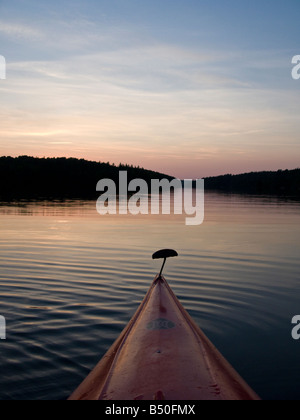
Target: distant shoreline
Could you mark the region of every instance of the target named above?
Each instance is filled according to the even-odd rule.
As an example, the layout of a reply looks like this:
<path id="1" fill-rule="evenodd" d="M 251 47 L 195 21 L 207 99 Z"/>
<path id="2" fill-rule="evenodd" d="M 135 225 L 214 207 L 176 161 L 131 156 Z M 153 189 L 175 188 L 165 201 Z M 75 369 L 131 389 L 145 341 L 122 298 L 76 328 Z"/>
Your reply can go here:
<path id="1" fill-rule="evenodd" d="M 138 178 L 146 181 L 150 185 L 152 179 L 164 179 L 172 180 L 174 177 L 131 165 L 116 165 L 108 163 L 88 161 L 83 159 L 67 158 L 38 158 L 26 156 L 15 157 L 3 156 L 0 160 L 0 201 L 37 200 L 97 199 L 96 185 L 99 180 L 105 178 L 112 179 L 118 186 L 119 171 L 127 171 L 129 181 Z M 300 197 L 300 169 L 274 171 L 254 172 L 237 175 L 225 175 L 205 178 L 205 190 L 212 191 L 257 195 L 271 195 L 285 197 Z"/>
<path id="2" fill-rule="evenodd" d="M 38 158 L 27 156 L 21 156 L 16 158 L 4 156 L 0 158 L 0 200 L 10 200 L 39 199 L 43 200 L 86 199 L 88 200 L 97 199 L 99 194 L 96 191 L 96 186 L 99 180 L 106 178 L 112 180 L 118 185 L 120 171 L 127 171 L 128 181 L 138 178 L 145 180 L 149 185 L 152 179 L 165 179 L 172 180 L 174 177 L 130 165 L 125 165 L 121 164 L 118 166 L 108 163 L 88 161 L 83 159 L 69 158 Z"/>
<path id="3" fill-rule="evenodd" d="M 246 173 L 238 175 L 227 175 L 205 178 L 205 190 L 213 190 L 231 193 L 236 193 L 262 195 L 269 195 L 289 197 L 300 197 L 300 169 L 295 169 L 293 170 L 285 170 L 257 172 Z"/>

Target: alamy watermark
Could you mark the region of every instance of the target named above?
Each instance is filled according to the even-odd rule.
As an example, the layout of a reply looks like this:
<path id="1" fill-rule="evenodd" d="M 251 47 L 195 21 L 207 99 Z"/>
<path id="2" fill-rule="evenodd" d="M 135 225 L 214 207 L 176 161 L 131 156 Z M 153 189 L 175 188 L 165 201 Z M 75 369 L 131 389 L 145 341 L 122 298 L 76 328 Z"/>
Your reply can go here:
<path id="1" fill-rule="evenodd" d="M 98 182 L 96 190 L 102 193 L 97 201 L 97 210 L 100 215 L 125 215 L 129 214 L 134 215 L 160 215 L 158 214 L 169 215 L 173 214 L 178 215 L 184 214 L 187 216 L 185 220 L 186 225 L 191 226 L 201 225 L 204 220 L 204 180 L 200 179 L 195 181 L 174 179 L 170 181 L 166 179 L 153 179 L 148 183 L 142 179 L 134 179 L 128 183 L 128 175 L 127 171 L 119 171 L 119 189 L 113 180 L 109 179 L 103 179 Z"/>
<path id="2" fill-rule="evenodd" d="M 5 80 L 6 78 L 6 61 L 5 56 L 4 58 L 1 54 L 0 56 L 0 80 Z"/>
<path id="3" fill-rule="evenodd" d="M 0 338 L 1 340 L 5 340 L 6 338 L 6 321 L 4 317 L 2 316 L 0 316 Z"/>
<path id="4" fill-rule="evenodd" d="M 292 70 L 292 78 L 295 80 L 299 80 L 300 78 L 300 55 L 295 55 L 292 59 L 292 64 L 294 64 L 295 65 Z"/>
<path id="5" fill-rule="evenodd" d="M 292 338 L 295 340 L 300 340 L 300 315 L 296 315 L 298 316 L 294 316 L 292 320 L 292 325 L 295 325 L 292 330 Z"/>

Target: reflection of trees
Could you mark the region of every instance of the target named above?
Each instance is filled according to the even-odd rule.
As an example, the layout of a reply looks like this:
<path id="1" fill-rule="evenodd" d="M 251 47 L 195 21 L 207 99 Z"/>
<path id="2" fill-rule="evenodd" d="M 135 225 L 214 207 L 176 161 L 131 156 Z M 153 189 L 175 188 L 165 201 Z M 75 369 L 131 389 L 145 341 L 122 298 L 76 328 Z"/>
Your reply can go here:
<path id="1" fill-rule="evenodd" d="M 290 196 L 300 196 L 300 169 L 293 170 L 280 170 L 276 172 L 256 172 L 239 175 L 230 175 L 208 178 L 205 181 L 205 188 L 211 190 L 219 190 L 229 192 L 235 192 L 253 194 L 266 194 Z"/>
<path id="2" fill-rule="evenodd" d="M 127 171 L 128 175 L 128 182 L 136 178 L 145 179 L 149 184 L 152 178 L 160 179 L 164 178 L 171 179 L 173 178 L 158 173 L 127 165 L 123 165 L 115 166 L 108 163 L 94 162 L 72 158 L 36 158 L 25 156 L 16 158 L 6 157 L 0 157 L 0 198 L 4 199 L 39 198 L 53 198 L 60 199 L 69 198 L 94 199 L 99 195 L 96 191 L 97 182 L 101 179 L 106 178 L 113 180 L 118 186 L 119 178 L 119 171 Z"/>

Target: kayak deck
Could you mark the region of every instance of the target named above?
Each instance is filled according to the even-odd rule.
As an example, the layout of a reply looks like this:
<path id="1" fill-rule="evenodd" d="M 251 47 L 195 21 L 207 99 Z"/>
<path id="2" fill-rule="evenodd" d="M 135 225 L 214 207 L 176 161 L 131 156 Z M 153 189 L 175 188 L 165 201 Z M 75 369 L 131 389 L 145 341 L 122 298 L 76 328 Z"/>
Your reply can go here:
<path id="1" fill-rule="evenodd" d="M 177 299 L 164 277 L 157 276 L 146 296 L 133 318 L 117 340 L 96 367 L 77 390 L 71 395 L 70 400 L 175 400 L 179 401 L 196 400 L 260 400 L 258 397 L 222 356 L 192 319 Z"/>

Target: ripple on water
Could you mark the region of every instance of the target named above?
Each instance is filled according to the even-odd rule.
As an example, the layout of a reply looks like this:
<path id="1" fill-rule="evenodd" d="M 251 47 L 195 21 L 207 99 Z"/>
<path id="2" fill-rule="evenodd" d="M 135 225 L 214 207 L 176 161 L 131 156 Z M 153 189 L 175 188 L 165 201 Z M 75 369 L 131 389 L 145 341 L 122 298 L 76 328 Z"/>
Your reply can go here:
<path id="1" fill-rule="evenodd" d="M 180 224 L 157 219 L 153 223 L 126 219 L 123 223 L 102 223 L 94 214 L 90 203 L 76 209 L 76 203 L 63 208 L 30 204 L 28 216 L 24 206 L 21 215 L 12 208 L 0 217 L 2 234 L 0 240 L 0 314 L 5 316 L 7 321 L 7 341 L 1 341 L 0 364 L 1 368 L 0 399 L 65 399 L 96 364 L 123 329 L 141 302 L 160 264 L 151 260 L 151 253 L 157 249 L 171 246 L 179 251 L 180 257 L 167 263 L 165 274 L 176 294 L 195 320 L 222 352 L 262 397 L 272 399 L 281 396 L 288 400 L 294 396 L 300 373 L 298 351 L 290 337 L 290 322 L 293 315 L 299 313 L 300 290 L 299 285 L 300 262 L 298 256 L 300 218 L 299 205 L 292 203 L 291 208 L 274 203 L 241 200 L 215 196 L 207 200 L 207 223 L 195 230 Z M 289 213 L 289 220 L 287 224 L 284 209 Z"/>

